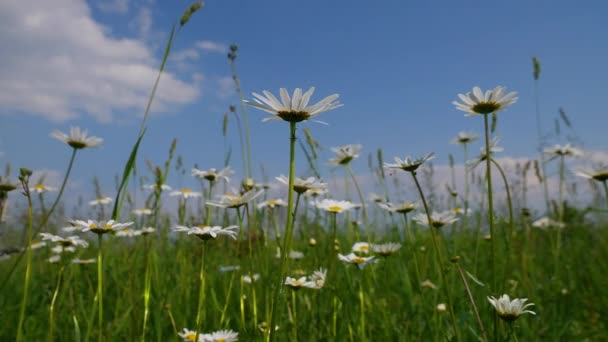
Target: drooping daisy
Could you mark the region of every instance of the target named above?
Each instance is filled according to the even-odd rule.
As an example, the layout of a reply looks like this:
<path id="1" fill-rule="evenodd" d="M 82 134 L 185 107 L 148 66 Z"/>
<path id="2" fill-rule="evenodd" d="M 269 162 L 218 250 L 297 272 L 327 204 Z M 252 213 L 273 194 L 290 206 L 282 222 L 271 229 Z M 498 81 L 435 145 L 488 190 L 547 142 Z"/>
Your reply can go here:
<path id="1" fill-rule="evenodd" d="M 262 202 L 257 205 L 258 209 L 261 209 L 265 207 L 275 208 L 276 207 L 285 207 L 288 205 L 287 204 L 283 199 L 277 198 L 279 199 L 273 199 L 265 201 Z"/>
<path id="2" fill-rule="evenodd" d="M 91 231 L 97 234 L 103 234 L 117 231 L 131 226 L 134 222 L 121 223 L 111 220 L 106 222 L 102 221 L 89 220 L 85 221 L 79 220 L 74 220 L 73 222 L 75 225 L 80 227 L 82 232 Z"/>
<path id="3" fill-rule="evenodd" d="M 315 89 L 316 88 L 312 87 L 302 95 L 302 88 L 296 88 L 291 98 L 288 92 L 284 87 L 280 89 L 281 102 L 271 93 L 265 90 L 263 92 L 264 96 L 253 92 L 254 100 L 252 101 L 243 100 L 247 104 L 274 115 L 262 121 L 281 120 L 292 122 L 299 122 L 313 118 L 320 114 L 342 106 L 339 102 L 334 100 L 339 98 L 339 94 L 334 94 L 327 97 L 315 104 L 307 106 Z"/>
<path id="4" fill-rule="evenodd" d="M 418 202 L 404 202 L 393 204 L 394 203 L 390 203 L 386 202 L 388 203 L 378 203 L 378 206 L 383 209 L 388 211 L 393 212 L 404 214 L 405 214 L 417 209 L 419 206 Z"/>
<path id="5" fill-rule="evenodd" d="M 238 208 L 248 203 L 259 196 L 263 194 L 264 190 L 255 191 L 257 190 L 251 190 L 241 195 L 231 194 L 226 194 L 221 196 L 219 202 L 213 202 L 209 201 L 205 203 L 208 205 L 224 208 Z"/>
<path id="6" fill-rule="evenodd" d="M 353 253 L 351 253 L 347 255 L 338 254 L 338 256 L 339 260 L 356 265 L 359 269 L 361 269 L 371 262 L 375 262 L 375 258 L 374 256 L 368 257 L 360 257 Z"/>
<path id="7" fill-rule="evenodd" d="M 352 145 L 347 145 L 336 147 L 332 147 L 331 150 L 335 153 L 335 157 L 329 160 L 330 164 L 337 166 L 349 164 L 353 160 L 359 157 L 359 153 L 362 149 L 362 145 L 358 144 L 350 144 Z"/>
<path id="8" fill-rule="evenodd" d="M 56 191 L 56 188 L 45 185 L 45 184 L 40 183 L 35 185 L 30 189 L 32 190 L 39 194 L 45 193 L 48 192 Z"/>
<path id="9" fill-rule="evenodd" d="M 431 223 L 430 225 L 434 228 L 440 228 L 444 226 L 458 221 L 458 219 L 452 211 L 446 211 L 442 212 L 434 212 L 430 215 L 431 217 Z M 428 219 L 426 213 L 417 213 L 412 219 L 418 223 L 424 226 L 428 227 L 429 225 Z"/>
<path id="10" fill-rule="evenodd" d="M 182 188 L 182 189 L 174 191 L 173 191 L 168 195 L 173 196 L 180 196 L 185 199 L 192 198 L 201 197 L 202 193 L 194 191 L 190 189 L 186 188 Z"/>
<path id="11" fill-rule="evenodd" d="M 339 201 L 331 199 L 323 199 L 314 203 L 317 208 L 330 212 L 335 213 L 339 213 L 359 207 L 359 206 L 348 201 Z"/>
<path id="12" fill-rule="evenodd" d="M 319 268 L 318 270 L 314 271 L 312 275 L 311 274 L 309 278 L 310 282 L 314 284 L 311 288 L 316 289 L 320 289 L 324 287 L 326 281 L 327 275 L 327 269 L 323 268 Z"/>
<path id="13" fill-rule="evenodd" d="M 230 180 L 228 176 L 234 173 L 230 168 L 231 167 L 227 167 L 219 171 L 214 168 L 207 170 L 200 170 L 197 168 L 193 168 L 191 172 L 192 176 L 197 178 L 204 179 L 210 182 L 213 182 L 217 180 L 222 179 L 229 183 Z"/>
<path id="14" fill-rule="evenodd" d="M 465 94 L 458 94 L 458 96 L 462 102 L 453 101 L 452 103 L 456 106 L 457 109 L 468 113 L 464 116 L 470 116 L 484 114 L 496 113 L 506 109 L 517 101 L 516 92 L 512 92 L 505 95 L 506 87 L 498 86 L 492 90 L 488 90 L 484 93 L 477 85 L 472 91 Z"/>
<path id="15" fill-rule="evenodd" d="M 208 240 L 217 238 L 219 236 L 224 235 L 236 240 L 238 235 L 238 226 L 234 225 L 223 228 L 220 226 L 208 226 L 200 227 L 196 226 L 194 227 L 176 226 L 173 231 L 180 232 L 187 232 L 188 235 L 194 235 L 203 240 Z"/>
<path id="16" fill-rule="evenodd" d="M 452 144 L 458 144 L 465 145 L 471 143 L 475 141 L 479 138 L 479 136 L 473 133 L 471 133 L 463 131 L 459 132 L 457 136 L 453 139 L 451 141 Z"/>
<path id="17" fill-rule="evenodd" d="M 395 169 L 400 169 L 404 171 L 411 172 L 415 171 L 425 162 L 434 158 L 434 153 L 429 153 L 424 156 L 420 158 L 414 159 L 408 156 L 405 158 L 403 160 L 397 157 L 394 158 L 396 164 L 384 163 L 384 168 Z"/>
<path id="18" fill-rule="evenodd" d="M 602 168 L 598 168 L 594 170 L 581 170 L 575 171 L 576 175 L 589 179 L 591 179 L 595 180 L 599 182 L 604 182 L 608 181 L 608 167 L 604 167 Z"/>
<path id="19" fill-rule="evenodd" d="M 536 313 L 530 310 L 525 309 L 535 304 L 531 303 L 525 304 L 528 298 L 516 298 L 512 300 L 510 298 L 507 294 L 503 294 L 502 296 L 497 299 L 493 297 L 487 297 L 489 302 L 494 306 L 499 317 L 505 321 L 510 322 L 516 319 L 523 314 L 528 313 L 535 315 Z"/>
<path id="20" fill-rule="evenodd" d="M 140 208 L 132 211 L 133 213 L 134 214 L 139 217 L 140 216 L 145 216 L 150 215 L 152 214 L 152 210 L 148 208 Z"/>
<path id="21" fill-rule="evenodd" d="M 359 253 L 368 254 L 370 250 L 370 244 L 367 242 L 357 242 L 353 244 L 352 248 L 352 252 L 357 253 Z"/>
<path id="22" fill-rule="evenodd" d="M 295 177 L 294 180 L 293 189 L 295 192 L 300 194 L 311 191 L 323 191 L 327 189 L 327 184 L 319 180 L 314 177 L 310 177 L 306 178 Z M 289 186 L 289 178 L 283 175 L 275 178 L 276 180 L 285 185 Z"/>
<path id="23" fill-rule="evenodd" d="M 88 247 L 88 242 L 77 236 L 62 237 L 57 235 L 55 235 L 48 233 L 39 233 L 43 241 L 48 241 L 55 242 L 64 247 L 75 246 L 80 246 L 86 248 Z"/>
<path id="24" fill-rule="evenodd" d="M 112 202 L 113 200 L 112 198 L 108 197 L 101 197 L 94 200 L 88 202 L 90 206 L 95 206 L 108 204 Z"/>
<path id="25" fill-rule="evenodd" d="M 78 127 L 71 127 L 69 136 L 61 131 L 56 130 L 51 133 L 50 136 L 59 140 L 67 144 L 75 149 L 80 149 L 99 146 L 103 141 L 103 139 L 93 136 L 87 136 L 88 134 L 87 130 L 82 130 Z"/>
<path id="26" fill-rule="evenodd" d="M 387 242 L 389 243 L 379 244 L 373 244 L 370 246 L 372 251 L 377 254 L 381 256 L 386 257 L 394 254 L 401 248 L 401 244 L 399 243 Z"/>

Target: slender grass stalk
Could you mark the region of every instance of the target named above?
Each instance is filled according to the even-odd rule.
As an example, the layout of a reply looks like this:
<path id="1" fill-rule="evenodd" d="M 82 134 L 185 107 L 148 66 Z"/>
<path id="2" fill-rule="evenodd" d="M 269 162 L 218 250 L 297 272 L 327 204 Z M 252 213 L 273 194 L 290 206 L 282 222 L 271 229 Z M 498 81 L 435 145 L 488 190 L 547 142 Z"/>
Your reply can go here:
<path id="1" fill-rule="evenodd" d="M 98 325 L 99 329 L 98 334 L 98 341 L 101 342 L 103 341 L 103 268 L 102 264 L 103 242 L 103 234 L 98 234 L 98 252 L 97 261 L 98 265 L 97 269 L 98 273 L 97 278 L 97 289 L 98 311 Z"/>
<path id="2" fill-rule="evenodd" d="M 239 101 L 241 105 L 241 110 L 243 114 L 243 118 L 245 130 L 245 137 L 247 149 L 247 177 L 252 178 L 251 148 L 251 141 L 249 129 L 247 109 L 245 104 L 242 90 L 239 79 L 237 74 L 235 62 L 237 46 L 234 45 L 230 47 L 232 52 L 229 55 L 229 62 L 232 74 L 232 77 L 235 83 L 236 89 L 239 96 Z M 230 57 L 233 56 L 234 58 Z"/>
<path id="3" fill-rule="evenodd" d="M 44 217 L 39 225 L 32 234 L 32 237 L 37 235 L 46 225 L 50 219 L 60 200 L 67 184 L 68 179 L 72 169 L 78 149 L 73 148 L 69 163 L 61 186 L 57 195 L 51 207 Z M 11 276 L 14 272 L 19 264 L 24 254 L 20 253 L 15 262 L 4 278 L 4 279 L 0 288 L 0 292 L 3 292 L 4 288 L 8 282 Z M 1 210 L 0 214 L 2 214 Z"/>
<path id="4" fill-rule="evenodd" d="M 48 340 L 51 342 L 54 340 L 54 318 L 55 306 L 58 296 L 59 291 L 62 283 L 63 274 L 65 269 L 65 262 L 61 267 L 58 274 L 57 278 L 57 282 L 55 288 L 53 292 L 51 303 L 49 309 L 49 335 Z M 66 251 L 63 247 L 62 254 Z"/>
<path id="5" fill-rule="evenodd" d="M 361 341 L 367 341 L 366 325 L 365 314 L 366 309 L 365 308 L 365 295 L 363 289 L 363 282 L 361 278 L 359 280 L 359 288 L 358 295 L 360 310 L 360 325 L 359 323 L 360 331 L 360 335 Z"/>
<path id="6" fill-rule="evenodd" d="M 605 192 L 605 197 L 607 205 L 608 207 L 608 184 L 606 180 L 605 180 L 601 183 L 603 183 L 603 187 Z"/>
<path id="7" fill-rule="evenodd" d="M 470 302 L 474 312 L 479 328 L 481 332 L 483 341 L 486 342 L 488 341 L 487 335 L 481 319 L 479 313 L 479 312 L 467 281 L 463 270 L 458 261 L 459 258 L 456 258 L 454 263 L 461 277 L 461 279 L 466 290 L 468 298 Z"/>
<path id="8" fill-rule="evenodd" d="M 491 161 L 495 166 L 498 170 L 504 183 L 507 200 L 508 209 L 509 217 L 509 231 L 505 235 L 506 252 L 507 264 L 504 269 L 505 277 L 506 280 L 506 273 L 510 270 L 511 254 L 511 247 L 512 245 L 511 240 L 513 239 L 514 227 L 515 223 L 513 210 L 512 199 L 508 182 L 505 172 L 496 160 L 490 157 L 489 157 Z"/>
<path id="9" fill-rule="evenodd" d="M 464 176 L 465 180 L 464 185 L 465 188 L 464 193 L 464 214 L 462 222 L 462 229 L 461 231 L 467 228 L 468 219 L 469 197 L 469 170 L 466 166 L 466 162 L 468 161 L 468 143 L 463 144 L 464 164 Z"/>
<path id="10" fill-rule="evenodd" d="M 559 200 L 558 209 L 558 222 L 563 223 L 564 221 L 564 202 L 563 197 L 565 177 L 565 156 L 560 154 L 559 173 L 559 195 L 558 202 Z M 562 229 L 558 227 L 555 228 L 556 234 L 556 242 L 554 255 L 555 273 L 555 277 L 558 283 L 558 286 L 561 286 L 560 271 L 561 266 L 559 262 L 560 251 L 561 249 Z"/>
<path id="11" fill-rule="evenodd" d="M 535 104 L 536 124 L 538 141 L 539 162 L 541 166 L 542 175 L 544 177 L 542 181 L 543 185 L 543 191 L 544 199 L 546 206 L 547 215 L 550 211 L 550 206 L 548 186 L 547 181 L 546 174 L 546 162 L 544 158 L 543 149 L 543 141 L 541 121 L 540 104 L 539 78 L 540 74 L 540 63 L 536 57 L 533 57 L 533 64 L 534 70 L 533 74 L 534 78 L 534 98 Z"/>
<path id="12" fill-rule="evenodd" d="M 403 213 L 402 215 L 404 219 L 404 223 L 408 237 L 408 241 L 413 255 L 415 267 L 417 285 L 416 287 L 419 291 L 421 288 L 421 284 L 422 280 L 420 270 L 417 254 L 417 251 L 415 242 L 414 237 L 411 231 L 410 225 L 407 217 L 407 213 Z"/>
<path id="13" fill-rule="evenodd" d="M 207 241 L 203 241 L 201 249 L 201 264 L 199 276 L 200 281 L 199 296 L 197 311 L 196 322 L 196 334 L 195 341 L 199 341 L 199 335 L 201 330 L 201 326 L 203 313 L 202 314 L 205 294 L 205 265 L 206 257 Z"/>
<path id="14" fill-rule="evenodd" d="M 149 237 L 146 234 L 145 239 L 145 257 L 144 255 L 145 264 L 146 270 L 145 268 L 144 289 L 144 313 L 142 329 L 142 334 L 141 338 L 142 342 L 144 342 L 146 338 L 146 330 L 149 314 L 149 309 L 151 292 L 152 274 L 151 269 L 151 265 L 150 250 L 151 250 Z"/>
<path id="15" fill-rule="evenodd" d="M 291 308 L 293 324 L 292 325 L 292 341 L 298 341 L 298 331 L 297 310 L 297 305 L 296 290 L 292 290 L 291 293 Z"/>
<path id="16" fill-rule="evenodd" d="M 19 342 L 23 341 L 24 337 L 23 333 L 23 329 L 25 318 L 25 310 L 27 305 L 29 289 L 29 285 L 31 277 L 32 259 L 32 250 L 31 243 L 32 245 L 33 215 L 33 206 L 28 182 L 31 171 L 25 169 L 21 169 L 21 174 L 19 178 L 21 182 L 24 191 L 24 195 L 26 196 L 28 205 L 27 214 L 27 236 L 26 259 L 26 265 L 25 278 L 23 288 L 23 294 L 20 311 L 19 320 L 17 328 L 17 334 L 16 341 Z"/>
<path id="17" fill-rule="evenodd" d="M 461 341 L 460 333 L 457 325 L 453 307 L 453 302 L 451 297 L 450 288 L 446 278 L 447 270 L 445 269 L 444 260 L 435 229 L 432 225 L 432 221 L 430 212 L 420 184 L 416 176 L 416 171 L 410 171 L 420 195 L 426 214 L 429 225 L 429 229 L 431 232 L 433 244 L 435 250 L 437 262 L 440 268 L 440 273 L 443 285 L 442 288 L 443 288 L 448 301 L 451 323 L 457 340 Z"/>
<path id="18" fill-rule="evenodd" d="M 281 298 L 280 294 L 282 291 L 284 278 L 287 272 L 289 259 L 288 255 L 291 248 L 293 233 L 294 214 L 292 210 L 293 208 L 293 189 L 295 173 L 295 153 L 296 131 L 296 122 L 290 122 L 290 158 L 289 169 L 287 213 L 286 226 L 283 247 L 281 255 L 279 278 L 273 291 L 273 302 L 272 306 L 273 308 L 270 313 L 269 325 L 271 328 L 268 336 L 272 342 L 276 339 L 276 335 L 272 329 L 274 326 L 275 319 L 281 318 L 276 310 Z"/>
<path id="19" fill-rule="evenodd" d="M 350 163 L 345 166 L 348 172 L 352 179 L 358 194 L 361 205 L 364 222 L 366 231 L 367 241 L 371 241 L 371 234 L 369 222 L 364 198 L 358 183 L 353 172 Z"/>
<path id="20" fill-rule="evenodd" d="M 206 226 L 210 226 L 211 220 L 211 207 L 207 205 L 206 208 L 205 220 L 205 224 Z M 211 201 L 212 199 L 213 189 L 215 182 L 213 181 L 209 181 L 209 187 L 206 201 Z"/>

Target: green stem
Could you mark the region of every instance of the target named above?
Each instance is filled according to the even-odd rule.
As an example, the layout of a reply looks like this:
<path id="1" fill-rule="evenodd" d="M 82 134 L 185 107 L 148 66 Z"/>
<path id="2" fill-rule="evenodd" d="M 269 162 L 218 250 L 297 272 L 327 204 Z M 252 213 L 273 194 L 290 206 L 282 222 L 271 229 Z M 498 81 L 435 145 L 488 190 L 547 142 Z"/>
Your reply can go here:
<path id="1" fill-rule="evenodd" d="M 357 191 L 362 208 L 362 212 L 366 231 L 367 239 L 367 241 L 371 241 L 371 235 L 369 222 L 366 208 L 365 201 L 358 183 L 353 172 L 351 167 L 350 164 L 347 164 L 346 167 L 352 179 Z"/>
<path id="2" fill-rule="evenodd" d="M 497 292 L 496 271 L 495 243 L 496 236 L 494 230 L 494 214 L 492 185 L 491 168 L 490 134 L 488 120 L 488 114 L 484 114 L 485 147 L 486 171 L 486 175 L 488 195 L 488 216 L 490 231 L 491 264 L 492 278 L 492 290 Z"/>
<path id="3" fill-rule="evenodd" d="M 608 207 L 608 185 L 607 181 L 603 181 L 603 186 L 604 188 L 607 205 Z"/>
<path id="4" fill-rule="evenodd" d="M 207 205 L 206 205 L 205 224 L 206 226 L 210 226 L 211 216 L 211 206 Z M 212 197 L 212 192 L 215 181 L 210 181 L 209 183 L 209 187 L 207 196 L 207 200 L 210 201 L 211 201 Z"/>
<path id="5" fill-rule="evenodd" d="M 365 300 L 362 281 L 361 277 L 360 276 L 359 283 L 359 293 L 358 293 L 360 308 L 360 332 L 361 340 L 363 341 L 367 341 L 366 329 L 365 324 Z"/>
<path id="6" fill-rule="evenodd" d="M 99 328 L 98 337 L 98 341 L 101 342 L 103 341 L 103 272 L 102 261 L 103 239 L 103 235 L 98 233 L 98 255 L 97 259 L 98 265 L 98 285 L 97 289 L 98 311 L 98 324 Z"/>
<path id="7" fill-rule="evenodd" d="M 275 341 L 276 335 L 272 328 L 274 325 L 274 318 L 279 319 L 279 316 L 276 309 L 281 298 L 280 294 L 282 291 L 283 283 L 288 267 L 288 254 L 291 249 L 294 214 L 292 210 L 293 208 L 293 188 L 295 173 L 295 153 L 296 131 L 296 122 L 290 122 L 290 156 L 289 169 L 287 213 L 286 226 L 283 247 L 281 255 L 279 278 L 273 293 L 273 302 L 269 320 L 270 332 L 269 336 L 271 341 Z"/>
<path id="8" fill-rule="evenodd" d="M 54 310 L 59 291 L 62 281 L 63 274 L 65 269 L 65 264 L 63 264 L 59 271 L 59 272 L 55 289 L 53 293 L 52 299 L 49 310 L 49 336 L 48 340 L 51 342 L 54 340 Z M 65 251 L 63 249 L 62 253 Z"/>
<path id="9" fill-rule="evenodd" d="M 539 162 L 541 166 L 543 181 L 542 179 L 543 187 L 543 192 L 546 208 L 547 215 L 549 214 L 550 210 L 549 194 L 547 181 L 546 174 L 546 165 L 543 153 L 543 143 L 541 123 L 540 105 L 538 80 L 536 79 L 534 83 L 535 106 L 536 118 L 537 134 L 539 141 L 538 151 L 540 155 Z"/>
<path id="10" fill-rule="evenodd" d="M 463 144 L 464 156 L 464 162 L 465 160 L 464 167 L 465 183 L 464 206 L 464 214 L 462 222 L 462 229 L 461 231 L 467 228 L 469 201 L 468 203 L 469 197 L 469 170 L 466 166 L 466 163 L 468 159 L 468 146 L 467 144 Z"/>
<path id="11" fill-rule="evenodd" d="M 467 295 L 472 307 L 479 327 L 482 334 L 482 338 L 484 342 L 488 341 L 487 335 L 485 330 L 476 305 L 474 298 L 472 294 L 464 273 L 459 263 L 456 261 L 456 267 L 461 277 L 462 281 L 467 293 Z"/>
<path id="12" fill-rule="evenodd" d="M 408 240 L 410 245 L 410 249 L 412 252 L 415 266 L 416 278 L 417 284 L 416 282 L 416 287 L 419 291 L 421 288 L 421 284 L 422 280 L 418 261 L 417 254 L 417 250 L 414 238 L 412 233 L 407 216 L 407 213 L 403 213 L 404 222 L 406 230 L 408 236 Z"/>
<path id="13" fill-rule="evenodd" d="M 69 176 L 71 172 L 76 155 L 78 149 L 73 149 L 66 173 L 64 177 L 63 181 L 58 194 L 53 203 L 50 209 L 40 224 L 33 233 L 32 236 L 36 236 L 40 231 L 48 222 L 60 200 L 65 189 Z M 21 253 L 9 271 L 6 275 L 0 287 L 0 292 L 3 292 L 3 290 L 11 276 L 15 271 L 23 256 L 23 253 Z"/>
<path id="14" fill-rule="evenodd" d="M 296 294 L 296 290 L 292 290 L 291 292 L 292 296 L 292 306 L 291 304 L 292 310 L 292 317 L 293 321 L 292 328 L 292 335 L 293 341 L 298 341 L 298 335 L 297 331 L 298 326 L 297 321 L 297 307 Z"/>
<path id="15" fill-rule="evenodd" d="M 413 178 L 421 198 L 426 214 L 429 226 L 429 230 L 431 231 L 433 244 L 435 249 L 437 262 L 440 267 L 440 272 L 443 285 L 442 288 L 443 288 L 448 301 L 451 322 L 457 341 L 461 341 L 461 339 L 456 320 L 453 308 L 451 294 L 449 289 L 450 287 L 447 281 L 446 276 L 447 271 L 445 268 L 444 261 L 440 247 L 435 230 L 432 225 L 432 221 L 429 209 L 421 187 L 416 175 L 416 171 L 410 171 Z"/>
<path id="16" fill-rule="evenodd" d="M 201 257 L 201 264 L 199 276 L 200 281 L 199 296 L 197 311 L 196 322 L 196 334 L 195 341 L 199 341 L 199 335 L 201 330 L 202 316 L 202 311 L 204 301 L 205 289 L 205 263 L 206 249 L 207 241 L 203 241 L 201 249 L 202 256 Z"/>
<path id="17" fill-rule="evenodd" d="M 149 314 L 149 308 L 151 289 L 151 275 L 152 275 L 150 263 L 150 241 L 148 235 L 145 238 L 145 260 L 146 268 L 145 272 L 144 289 L 144 313 L 142 331 L 142 335 L 141 340 L 144 342 L 146 337 L 146 330 Z"/>
<path id="18" fill-rule="evenodd" d="M 247 149 L 247 175 L 250 179 L 252 176 L 251 150 L 250 136 L 247 111 L 242 90 L 240 85 L 240 81 L 237 75 L 236 68 L 234 61 L 230 61 L 230 65 L 237 92 L 239 96 L 241 106 L 241 110 L 243 114 L 243 118 L 245 129 L 245 133 Z"/>
<path id="19" fill-rule="evenodd" d="M 514 226 L 514 216 L 509 184 L 503 169 L 494 159 L 490 157 L 491 162 L 493 163 L 498 170 L 500 174 L 504 184 L 507 198 L 508 209 L 509 215 L 509 231 L 507 235 L 505 240 L 506 244 L 506 252 L 507 264 L 504 269 L 505 275 L 504 279 L 506 279 L 506 273 L 511 269 L 510 265 L 511 257 L 511 239 L 513 238 Z"/>
<path id="20" fill-rule="evenodd" d="M 23 292 L 23 296 L 20 311 L 20 315 L 18 324 L 16 341 L 19 342 L 23 340 L 23 328 L 25 317 L 25 310 L 27 305 L 29 286 L 31 275 L 32 251 L 31 245 L 32 243 L 33 217 L 33 207 L 31 197 L 28 186 L 27 181 L 21 181 L 24 188 L 24 193 L 27 199 L 28 204 L 27 219 L 27 232 L 26 267 L 25 278 Z M 8 281 L 8 275 L 6 279 Z"/>

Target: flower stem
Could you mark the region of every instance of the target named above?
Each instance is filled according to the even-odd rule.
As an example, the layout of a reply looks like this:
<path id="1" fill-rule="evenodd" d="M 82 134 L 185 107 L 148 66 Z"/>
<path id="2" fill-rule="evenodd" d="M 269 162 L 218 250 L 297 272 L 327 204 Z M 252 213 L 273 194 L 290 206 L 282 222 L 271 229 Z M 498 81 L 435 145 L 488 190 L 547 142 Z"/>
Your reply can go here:
<path id="1" fill-rule="evenodd" d="M 207 242 L 203 241 L 201 249 L 202 256 L 201 257 L 201 264 L 199 276 L 200 281 L 199 296 L 197 312 L 196 321 L 196 334 L 195 341 L 199 341 L 199 335 L 201 330 L 202 316 L 202 310 L 204 301 L 205 283 L 205 264 L 206 248 Z"/>
<path id="2" fill-rule="evenodd" d="M 464 167 L 465 186 L 464 203 L 464 214 L 462 222 L 462 229 L 461 231 L 467 228 L 468 215 L 469 197 L 469 170 L 466 166 L 466 162 L 468 159 L 468 144 L 463 144 L 464 156 L 464 162 L 465 160 Z"/>
<path id="3" fill-rule="evenodd" d="M 20 315 L 18 324 L 16 341 L 19 342 L 23 340 L 23 326 L 25 318 L 25 311 L 27 303 L 31 274 L 32 252 L 31 243 L 32 245 L 33 215 L 33 208 L 30 191 L 29 190 L 27 179 L 21 181 L 24 189 L 24 193 L 27 199 L 28 204 L 27 219 L 27 231 L 26 264 L 25 278 L 23 290 L 23 296 L 20 311 Z M 6 279 L 10 276 L 10 272 Z M 15 264 L 16 267 L 18 261 Z"/>
<path id="4" fill-rule="evenodd" d="M 277 312 L 278 304 L 281 298 L 280 294 L 282 291 L 284 279 L 288 268 L 288 254 L 291 249 L 293 225 L 294 221 L 293 204 L 293 188 L 295 173 L 295 153 L 296 131 L 296 122 L 290 122 L 290 157 L 289 168 L 288 191 L 288 199 L 286 225 L 284 240 L 281 256 L 279 278 L 274 289 L 272 298 L 273 303 L 269 321 L 270 330 L 269 337 L 271 341 L 275 341 L 276 335 L 273 330 L 275 318 L 278 320 L 279 316 Z"/>
<path id="5" fill-rule="evenodd" d="M 507 178 L 502 168 L 497 161 L 490 157 L 491 162 L 493 163 L 498 170 L 501 176 L 504 183 L 506 194 L 508 207 L 509 217 L 509 232 L 505 235 L 506 250 L 506 254 L 507 264 L 504 270 L 504 279 L 507 279 L 507 272 L 511 269 L 510 265 L 511 259 L 511 239 L 513 238 L 514 226 L 514 216 L 513 211 L 512 200 L 510 192 L 510 189 Z"/>
<path id="6" fill-rule="evenodd" d="M 65 268 L 65 264 L 63 264 L 60 269 L 58 275 L 56 286 L 54 291 L 49 309 L 49 336 L 48 340 L 51 342 L 54 340 L 54 310 L 59 291 L 62 281 L 63 275 Z"/>
<path id="7" fill-rule="evenodd" d="M 607 205 L 608 207 L 608 185 L 607 181 L 603 181 L 603 186 L 604 188 Z"/>
<path id="8" fill-rule="evenodd" d="M 144 284 L 144 313 L 142 331 L 142 336 L 141 340 L 144 342 L 146 335 L 146 330 L 149 314 L 149 308 L 151 288 L 151 281 L 152 275 L 150 262 L 150 241 L 148 235 L 145 238 L 145 247 L 146 245 L 145 254 L 145 262 L 146 266 Z"/>
<path id="9" fill-rule="evenodd" d="M 292 301 L 291 307 L 292 311 L 292 321 L 293 319 L 292 326 L 292 341 L 298 341 L 298 336 L 297 329 L 298 331 L 297 316 L 297 310 L 296 291 L 292 289 L 291 293 Z"/>
<path id="10" fill-rule="evenodd" d="M 456 261 L 456 267 L 460 275 L 467 293 L 470 302 L 472 307 L 478 324 L 481 332 L 483 341 L 486 342 L 488 341 L 487 335 L 485 330 L 481 319 L 474 299 L 464 273 L 459 263 Z"/>
<path id="11" fill-rule="evenodd" d="M 99 328 L 98 337 L 98 341 L 101 342 L 103 341 L 103 272 L 102 261 L 103 239 L 103 235 L 98 233 L 98 255 L 97 259 L 98 267 L 98 284 L 97 289 L 98 311 L 98 324 Z"/>
<path id="12" fill-rule="evenodd" d="M 364 222 L 366 231 L 367 239 L 367 241 L 371 241 L 371 235 L 369 221 L 366 208 L 365 201 L 358 183 L 353 172 L 351 167 L 350 164 L 347 164 L 346 167 L 352 179 L 358 194 L 361 205 Z"/>
<path id="13" fill-rule="evenodd" d="M 410 249 L 412 252 L 414 260 L 416 276 L 416 287 L 419 291 L 421 289 L 420 285 L 422 280 L 417 256 L 417 250 L 413 236 L 411 230 L 407 216 L 407 213 L 403 213 L 404 222 L 406 230 L 408 236 L 408 240 L 410 245 Z"/>
<path id="14" fill-rule="evenodd" d="M 488 114 L 484 114 L 485 147 L 486 155 L 485 157 L 486 161 L 486 174 L 488 197 L 488 218 L 490 230 L 491 267 L 492 275 L 492 290 L 497 292 L 496 271 L 495 244 L 496 236 L 494 232 L 494 214 L 492 185 L 491 170 L 490 134 L 488 120 Z"/>
<path id="15" fill-rule="evenodd" d="M 449 309 L 451 322 L 457 341 L 460 341 L 461 339 L 456 320 L 453 308 L 452 300 L 449 288 L 446 277 L 447 270 L 445 268 L 444 261 L 440 247 L 435 230 L 432 226 L 432 222 L 430 212 L 420 184 L 416 176 L 416 172 L 411 170 L 411 174 L 413 178 L 421 198 L 426 214 L 429 226 L 429 230 L 431 231 L 434 248 L 436 252 L 437 263 L 439 264 L 441 277 L 442 278 L 443 288 L 448 301 L 448 305 Z"/>

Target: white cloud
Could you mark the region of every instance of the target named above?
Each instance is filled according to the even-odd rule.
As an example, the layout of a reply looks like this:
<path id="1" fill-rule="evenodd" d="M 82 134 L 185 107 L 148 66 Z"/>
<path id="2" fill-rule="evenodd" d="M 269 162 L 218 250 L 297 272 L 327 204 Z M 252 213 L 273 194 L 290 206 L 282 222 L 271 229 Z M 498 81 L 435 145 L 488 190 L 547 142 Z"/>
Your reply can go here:
<path id="1" fill-rule="evenodd" d="M 101 0 L 96 3 L 96 7 L 103 12 L 107 13 L 126 14 L 129 8 L 129 0 Z"/>
<path id="2" fill-rule="evenodd" d="M 219 98 L 224 99 L 228 98 L 236 93 L 235 86 L 233 79 L 230 77 L 222 77 L 216 82 L 218 82 L 217 93 Z"/>
<path id="3" fill-rule="evenodd" d="M 184 49 L 186 50 L 182 50 L 174 52 L 169 56 L 171 60 L 179 63 L 188 61 L 189 60 L 196 60 L 200 57 L 199 52 L 195 49 Z"/>
<path id="4" fill-rule="evenodd" d="M 157 75 L 158 62 L 152 55 L 151 49 L 140 40 L 111 37 L 109 29 L 99 24 L 92 18 L 90 9 L 84 0 L 28 1 L 9 0 L 0 2 L 0 44 L 6 48 L 0 50 L 0 72 L 2 79 L 0 86 L 0 114 L 33 114 L 55 121 L 63 121 L 76 118 L 83 114 L 90 115 L 103 122 L 109 122 L 117 112 L 142 113 Z M 155 102 L 154 111 L 160 111 L 194 101 L 200 93 L 197 82 L 179 80 L 174 74 L 164 73 Z"/>
<path id="5" fill-rule="evenodd" d="M 139 9 L 137 14 L 131 23 L 130 22 L 130 27 L 136 31 L 142 38 L 148 37 L 151 31 L 153 22 L 151 9 L 147 7 L 143 7 Z"/>
<path id="6" fill-rule="evenodd" d="M 195 46 L 202 50 L 207 52 L 226 53 L 228 52 L 228 48 L 226 44 L 211 41 L 207 40 L 204 40 L 200 41 L 196 41 Z"/>

